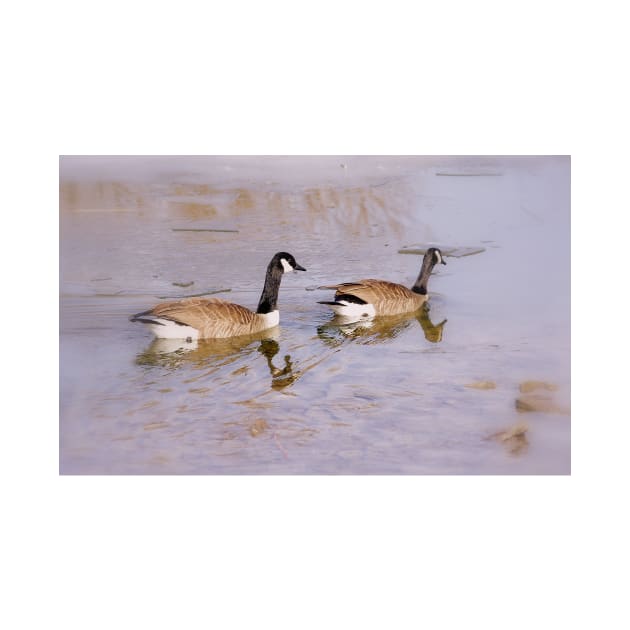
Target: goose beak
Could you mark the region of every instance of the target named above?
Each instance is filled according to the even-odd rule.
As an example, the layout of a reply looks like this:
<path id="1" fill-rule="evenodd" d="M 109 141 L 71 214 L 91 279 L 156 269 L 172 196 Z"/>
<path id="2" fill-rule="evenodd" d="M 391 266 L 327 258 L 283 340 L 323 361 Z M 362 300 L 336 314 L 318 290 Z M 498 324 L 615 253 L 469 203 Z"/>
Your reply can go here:
<path id="1" fill-rule="evenodd" d="M 445 265 L 447 264 L 445 260 L 442 258 L 441 263 L 441 264 Z"/>
<path id="2" fill-rule="evenodd" d="M 295 271 L 305 271 L 307 270 L 296 262 L 296 264 L 294 268 Z"/>

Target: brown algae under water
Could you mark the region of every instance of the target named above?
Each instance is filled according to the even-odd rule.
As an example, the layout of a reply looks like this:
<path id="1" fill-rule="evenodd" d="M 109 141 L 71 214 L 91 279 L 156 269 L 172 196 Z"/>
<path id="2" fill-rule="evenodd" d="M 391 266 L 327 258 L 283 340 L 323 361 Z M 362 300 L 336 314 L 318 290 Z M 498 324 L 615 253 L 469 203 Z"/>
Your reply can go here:
<path id="1" fill-rule="evenodd" d="M 343 158 L 347 167 L 340 174 L 337 158 L 61 158 L 60 472 L 69 474 L 570 474 L 570 252 L 569 161 L 563 158 L 451 158 L 448 164 L 425 158 Z M 290 250 L 309 271 L 302 277 L 286 274 L 279 292 L 280 326 L 253 337 L 166 344 L 127 318 L 161 300 L 208 293 L 255 309 L 270 254 Z M 439 245 L 449 263 L 429 278 L 429 307 L 408 315 L 344 325 L 316 302 L 330 295 L 313 287 L 362 278 L 380 278 L 410 286 L 418 272 L 424 247 Z M 472 172 L 483 160 L 492 176 L 437 176 L 438 172 Z"/>

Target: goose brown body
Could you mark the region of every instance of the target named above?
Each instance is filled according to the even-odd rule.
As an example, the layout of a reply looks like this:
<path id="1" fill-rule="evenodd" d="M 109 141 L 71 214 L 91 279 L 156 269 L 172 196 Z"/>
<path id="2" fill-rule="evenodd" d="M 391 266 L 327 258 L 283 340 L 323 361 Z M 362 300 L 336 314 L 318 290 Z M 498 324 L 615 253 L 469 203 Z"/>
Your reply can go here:
<path id="1" fill-rule="evenodd" d="M 131 321 L 146 324 L 158 338 L 171 339 L 218 339 L 253 334 L 276 326 L 279 322 L 279 313 L 277 308 L 278 292 L 283 273 L 290 271 L 305 270 L 290 253 L 283 252 L 276 253 L 268 265 L 263 289 L 258 306 L 255 312 L 243 306 L 217 298 L 191 298 L 160 303 L 148 310 L 132 316 Z"/>
<path id="2" fill-rule="evenodd" d="M 354 282 L 346 282 L 334 285 L 324 286 L 319 288 L 335 290 L 334 300 L 318 302 L 329 306 L 337 315 L 348 317 L 366 318 L 376 316 L 388 316 L 413 312 L 419 309 L 428 299 L 427 286 L 429 277 L 436 263 L 446 264 L 439 249 L 431 247 L 427 250 L 424 256 L 420 272 L 416 281 L 410 289 L 400 284 L 378 279 L 365 279 Z"/>
<path id="3" fill-rule="evenodd" d="M 270 327 L 270 319 L 269 314 L 260 314 L 240 305 L 216 298 L 206 299 L 190 298 L 177 301 L 160 303 L 148 311 L 138 315 L 149 315 L 159 319 L 162 318 L 173 321 L 180 325 L 188 326 L 198 331 L 198 338 L 202 339 L 217 338 L 224 338 L 250 334 L 262 331 Z"/>
<path id="4" fill-rule="evenodd" d="M 346 296 L 351 295 L 374 307 L 374 315 L 385 316 L 412 312 L 420 308 L 428 300 L 428 295 L 415 293 L 403 285 L 382 280 L 372 279 L 365 279 L 355 282 L 343 283 L 322 288 L 335 290 L 335 300 L 341 300 Z"/>

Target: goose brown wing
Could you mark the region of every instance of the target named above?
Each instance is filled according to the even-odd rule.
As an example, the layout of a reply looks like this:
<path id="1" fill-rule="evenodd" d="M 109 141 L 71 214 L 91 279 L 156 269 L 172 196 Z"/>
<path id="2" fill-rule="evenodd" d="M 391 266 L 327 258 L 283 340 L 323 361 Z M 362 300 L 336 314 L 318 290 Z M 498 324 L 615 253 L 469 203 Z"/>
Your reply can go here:
<path id="1" fill-rule="evenodd" d="M 232 324 L 248 325 L 256 318 L 256 314 L 248 309 L 237 304 L 216 298 L 206 299 L 190 298 L 183 300 L 160 303 L 147 313 L 158 317 L 162 317 L 202 330 L 212 321 L 218 324 L 223 322 Z"/>
<path id="2" fill-rule="evenodd" d="M 374 304 L 387 300 L 405 300 L 413 297 L 415 294 L 405 287 L 399 284 L 381 280 L 371 279 L 366 279 L 356 282 L 349 282 L 327 287 L 336 291 L 335 297 L 345 294 L 350 294 L 362 300 L 367 303 Z"/>

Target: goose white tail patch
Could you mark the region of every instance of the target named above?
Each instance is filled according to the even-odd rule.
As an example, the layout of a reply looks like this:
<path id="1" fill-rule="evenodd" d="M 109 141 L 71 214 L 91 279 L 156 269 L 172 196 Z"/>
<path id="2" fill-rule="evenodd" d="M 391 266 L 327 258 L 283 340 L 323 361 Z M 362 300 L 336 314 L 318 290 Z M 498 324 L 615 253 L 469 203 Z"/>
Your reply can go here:
<path id="1" fill-rule="evenodd" d="M 355 319 L 366 319 L 375 316 L 375 307 L 371 304 L 359 304 L 350 302 L 343 300 L 339 300 L 339 301 L 328 305 L 337 315 Z"/>
<path id="2" fill-rule="evenodd" d="M 144 322 L 157 338 L 166 339 L 186 339 L 197 340 L 199 337 L 199 331 L 192 327 L 178 324 L 170 320 L 162 318 L 154 318 L 155 324 Z"/>

